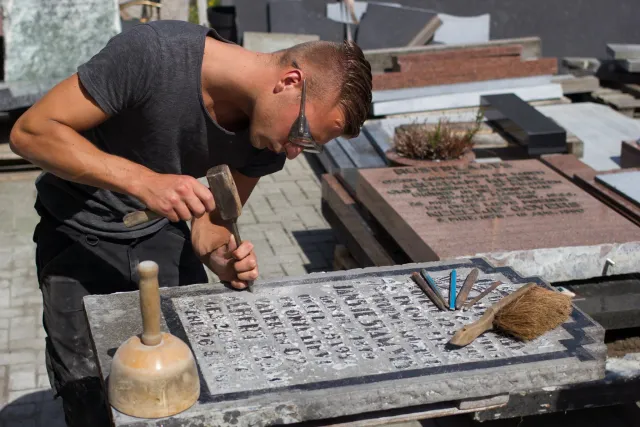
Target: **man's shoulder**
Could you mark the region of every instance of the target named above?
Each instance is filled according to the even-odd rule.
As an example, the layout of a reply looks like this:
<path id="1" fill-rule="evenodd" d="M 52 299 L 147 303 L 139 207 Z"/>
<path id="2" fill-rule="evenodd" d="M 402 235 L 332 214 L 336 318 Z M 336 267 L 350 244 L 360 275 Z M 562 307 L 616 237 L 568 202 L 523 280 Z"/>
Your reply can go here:
<path id="1" fill-rule="evenodd" d="M 204 34 L 208 31 L 207 27 L 189 22 L 176 20 L 160 20 L 156 21 L 153 21 L 142 25 L 154 30 L 157 35 L 162 38 L 180 38 L 196 36 L 200 36 Z"/>

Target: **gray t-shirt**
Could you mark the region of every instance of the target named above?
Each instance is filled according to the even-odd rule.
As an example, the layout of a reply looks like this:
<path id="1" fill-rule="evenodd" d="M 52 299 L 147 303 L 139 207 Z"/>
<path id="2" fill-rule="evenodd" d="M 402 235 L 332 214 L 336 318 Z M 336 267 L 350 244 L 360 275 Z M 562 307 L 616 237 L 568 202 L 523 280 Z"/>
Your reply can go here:
<path id="1" fill-rule="evenodd" d="M 227 164 L 246 176 L 260 177 L 282 169 L 286 158 L 283 153 L 277 154 L 267 149 L 260 150 L 253 147 L 248 140 L 248 129 L 240 132 L 229 132 L 218 125 L 204 107 L 201 85 L 201 72 L 205 41 L 207 35 L 228 43 L 212 29 L 182 21 L 158 21 L 147 24 L 139 25 L 112 38 L 102 51 L 78 68 L 78 76 L 83 86 L 103 110 L 111 116 L 107 121 L 82 134 L 103 151 L 131 160 L 159 173 L 188 175 L 198 178 L 205 176 L 207 169 L 220 164 Z M 136 199 L 126 195 L 64 180 L 49 173 L 42 173 L 36 183 L 40 204 L 55 218 L 83 232 L 114 238 L 137 238 L 157 231 L 169 221 L 164 218 L 129 229 L 122 222 L 125 213 L 146 208 Z"/>

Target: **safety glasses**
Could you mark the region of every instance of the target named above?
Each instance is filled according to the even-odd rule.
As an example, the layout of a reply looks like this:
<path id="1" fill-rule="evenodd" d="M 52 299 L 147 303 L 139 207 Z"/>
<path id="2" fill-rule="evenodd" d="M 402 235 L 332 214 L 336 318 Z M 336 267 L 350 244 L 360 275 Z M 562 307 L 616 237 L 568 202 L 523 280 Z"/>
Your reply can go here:
<path id="1" fill-rule="evenodd" d="M 317 143 L 313 138 L 310 132 L 309 125 L 305 115 L 306 91 L 306 79 L 303 80 L 300 109 L 298 117 L 291 127 L 288 137 L 289 142 L 302 148 L 306 152 L 319 154 L 323 151 L 323 145 Z"/>

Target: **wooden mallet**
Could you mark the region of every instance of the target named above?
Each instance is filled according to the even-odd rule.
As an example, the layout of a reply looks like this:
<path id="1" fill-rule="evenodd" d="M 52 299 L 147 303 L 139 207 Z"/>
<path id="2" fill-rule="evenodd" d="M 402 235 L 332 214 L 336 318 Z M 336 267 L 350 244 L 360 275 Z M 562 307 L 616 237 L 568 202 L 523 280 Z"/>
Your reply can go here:
<path id="1" fill-rule="evenodd" d="M 200 394 L 200 382 L 194 357 L 189 347 L 180 339 L 169 333 L 161 331 L 160 319 L 160 300 L 158 278 L 158 265 L 152 261 L 143 261 L 138 266 L 140 294 L 140 305 L 143 327 L 142 334 L 131 337 L 120 346 L 113 357 L 110 374 L 108 378 L 108 398 L 111 405 L 117 410 L 127 415 L 142 418 L 157 418 L 171 416 L 190 408 L 198 399 Z"/>

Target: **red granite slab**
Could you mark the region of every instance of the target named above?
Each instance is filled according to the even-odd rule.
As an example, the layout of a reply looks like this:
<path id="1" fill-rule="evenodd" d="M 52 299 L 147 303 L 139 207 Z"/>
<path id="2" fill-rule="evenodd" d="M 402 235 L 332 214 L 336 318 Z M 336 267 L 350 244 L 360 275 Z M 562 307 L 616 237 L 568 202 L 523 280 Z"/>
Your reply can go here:
<path id="1" fill-rule="evenodd" d="M 442 60 L 467 59 L 483 57 L 493 57 L 510 56 L 521 57 L 522 45 L 509 45 L 507 46 L 469 48 L 450 51 L 438 51 L 426 52 L 398 55 L 397 58 L 398 63 L 420 62 L 429 61 Z"/>
<path id="2" fill-rule="evenodd" d="M 640 242 L 640 228 L 538 160 L 528 159 L 496 163 L 473 163 L 465 166 L 409 168 L 361 169 L 356 192 L 359 199 L 414 261 L 438 260 L 484 253 L 500 253 L 547 248 L 593 246 L 613 243 Z"/>
<path id="3" fill-rule="evenodd" d="M 499 79 L 525 77 L 540 75 L 552 75 L 557 73 L 557 62 L 555 58 L 545 58 L 528 61 L 522 61 L 516 57 L 487 57 L 483 58 L 459 59 L 402 63 L 401 71 L 377 74 L 373 75 L 373 90 L 385 90 L 448 84 Z"/>
<path id="4" fill-rule="evenodd" d="M 541 161 L 573 181 L 579 186 L 624 216 L 640 227 L 640 207 L 606 186 L 594 180 L 596 175 L 616 173 L 640 170 L 640 168 L 629 168 L 621 170 L 601 171 L 597 171 L 584 163 L 574 156 L 569 154 L 555 154 L 541 157 Z"/>

